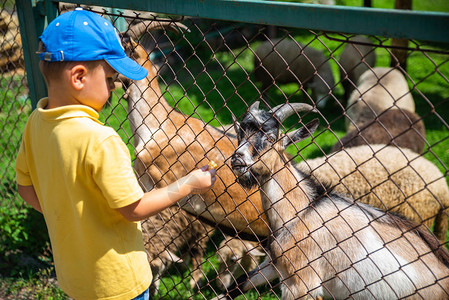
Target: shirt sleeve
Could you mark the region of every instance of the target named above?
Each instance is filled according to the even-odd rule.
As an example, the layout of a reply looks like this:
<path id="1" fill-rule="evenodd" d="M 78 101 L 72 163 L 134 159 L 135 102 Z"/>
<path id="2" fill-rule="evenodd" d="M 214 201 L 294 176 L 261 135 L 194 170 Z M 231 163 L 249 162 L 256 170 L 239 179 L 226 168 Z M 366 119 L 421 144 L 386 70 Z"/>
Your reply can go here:
<path id="1" fill-rule="evenodd" d="M 23 139 L 17 156 L 15 165 L 16 171 L 16 180 L 19 185 L 25 186 L 29 186 L 33 185 L 30 175 L 26 155 L 25 142 L 24 144 Z"/>
<path id="2" fill-rule="evenodd" d="M 132 167 L 130 154 L 126 146 L 118 135 L 114 135 L 107 138 L 97 145 L 93 154 L 88 160 L 89 164 L 91 165 L 92 175 L 98 187 L 99 187 L 111 208 L 120 208 L 131 204 L 141 199 L 144 193 L 138 182 Z"/>

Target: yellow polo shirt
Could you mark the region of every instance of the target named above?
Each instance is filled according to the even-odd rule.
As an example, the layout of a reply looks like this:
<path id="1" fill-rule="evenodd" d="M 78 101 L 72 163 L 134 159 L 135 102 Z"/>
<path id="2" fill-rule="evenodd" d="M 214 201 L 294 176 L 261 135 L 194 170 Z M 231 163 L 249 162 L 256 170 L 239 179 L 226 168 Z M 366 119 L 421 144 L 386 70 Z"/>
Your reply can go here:
<path id="1" fill-rule="evenodd" d="M 149 287 L 152 279 L 151 271 L 144 248 L 140 223 L 127 221 L 116 209 L 134 203 L 144 195 L 138 183 L 132 168 L 128 149 L 116 132 L 100 123 L 98 113 L 89 107 L 81 105 L 66 106 L 54 109 L 45 109 L 49 99 L 45 98 L 38 102 L 38 107 L 30 116 L 23 134 L 22 142 L 16 161 L 17 183 L 24 186 L 33 186 L 37 194 L 47 225 L 51 242 L 58 282 L 62 290 L 75 299 L 130 299 L 140 294 Z"/>

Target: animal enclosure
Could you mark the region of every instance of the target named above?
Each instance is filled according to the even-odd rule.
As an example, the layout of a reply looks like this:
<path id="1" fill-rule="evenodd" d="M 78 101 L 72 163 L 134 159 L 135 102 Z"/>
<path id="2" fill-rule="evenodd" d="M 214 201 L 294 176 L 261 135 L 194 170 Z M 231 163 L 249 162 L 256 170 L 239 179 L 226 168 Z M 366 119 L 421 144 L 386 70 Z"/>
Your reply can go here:
<path id="1" fill-rule="evenodd" d="M 241 289 L 248 298 L 277 299 L 292 293 L 296 297 L 381 298 L 380 294 L 429 299 L 431 295 L 449 298 L 448 210 L 449 206 L 449 42 L 437 24 L 449 24 L 449 14 L 422 12 L 415 15 L 396 10 L 397 23 L 381 23 L 390 9 L 376 11 L 369 8 L 347 9 L 335 6 L 276 2 L 238 1 L 238 10 L 228 1 L 212 1 L 208 4 L 183 7 L 181 0 L 165 6 L 156 0 L 153 5 L 119 4 L 112 8 L 99 1 L 46 2 L 47 19 L 80 5 L 111 20 L 119 32 L 125 51 L 150 72 L 148 78 L 133 82 L 120 77 L 110 100 L 101 113 L 101 120 L 116 130 L 129 147 L 137 176 L 144 190 L 164 186 L 212 160 L 217 163 L 217 182 L 210 192 L 190 197 L 160 214 L 143 222 L 144 237 L 155 280 L 150 290 L 155 299 L 205 299 L 236 296 Z M 7 157 L 2 159 L 2 218 L 25 207 L 16 194 L 14 179 L 14 160 L 25 121 L 37 99 L 44 94 L 31 56 L 34 36 L 21 24 L 22 41 L 16 25 L 25 17 L 17 14 L 16 4 L 5 1 L 0 32 L 4 37 L 1 50 L 8 63 L 1 66 L 3 94 L 0 115 L 5 122 L 2 140 Z M 254 176 L 250 190 L 240 184 L 231 165 L 231 157 L 243 140 L 257 140 L 256 136 L 246 137 L 235 126 L 256 102 L 279 121 L 262 121 L 252 128 L 273 146 L 269 149 L 284 163 L 278 169 L 270 168 L 263 151 L 254 141 L 248 148 L 262 157 L 248 166 L 255 175 L 258 170 L 268 169 L 269 176 Z M 300 222 L 306 208 L 297 206 L 291 197 L 307 183 L 317 185 L 313 196 L 307 196 L 308 209 L 317 208 L 312 214 L 320 218 L 320 224 L 296 232 L 301 226 L 290 226 L 294 219 Z M 289 283 L 295 275 L 319 277 L 318 262 L 328 259 L 333 276 L 320 279 L 297 295 Z M 365 252 L 347 256 L 349 267 L 334 266 L 330 257 L 336 251 L 344 255 L 350 241 L 357 240 Z M 378 272 L 371 278 L 358 277 L 356 286 L 350 285 L 344 278 L 367 261 Z M 293 133 L 316 117 L 320 124 L 312 136 L 296 143 Z M 337 216 L 343 236 L 334 236 L 331 244 L 307 243 L 323 230 L 333 234 Z M 266 257 L 270 257 L 262 267 L 271 270 L 270 277 L 254 279 L 252 288 L 241 285 Z M 284 174 L 276 186 L 276 202 L 268 208 L 262 200 L 268 196 L 260 187 Z M 271 262 L 291 260 L 290 252 L 313 253 L 303 271 L 297 261 L 290 261 L 290 269 Z M 428 21 L 427 35 L 403 25 L 423 22 Z M 282 243 L 279 228 L 298 240 L 291 246 Z M 366 213 L 366 220 L 356 224 L 348 209 Z M 417 273 L 434 277 L 430 287 L 421 285 Z M 294 112 L 297 103 L 308 104 L 314 111 Z M 295 13 L 299 16 L 310 14 L 315 17 L 293 24 Z M 397 277 L 413 286 L 412 291 L 393 282 Z M 31 8 L 28 1 L 17 2 L 22 14 Z M 344 195 L 345 206 L 328 194 Z M 385 223 L 393 227 L 388 236 L 383 233 Z M 277 211 L 281 206 L 290 208 L 288 215 Z M 331 23 L 339 18 L 346 20 L 339 27 Z M 279 107 L 286 110 L 283 120 L 279 120 Z M 270 8 L 277 17 L 267 20 Z M 389 266 L 375 265 L 384 258 Z M 394 250 L 398 245 L 407 250 L 403 253 Z M 302 248 L 305 244 L 314 250 L 307 252 Z M 371 241 L 364 235 L 368 230 L 372 236 Z M 25 60 L 27 75 L 23 74 Z"/>

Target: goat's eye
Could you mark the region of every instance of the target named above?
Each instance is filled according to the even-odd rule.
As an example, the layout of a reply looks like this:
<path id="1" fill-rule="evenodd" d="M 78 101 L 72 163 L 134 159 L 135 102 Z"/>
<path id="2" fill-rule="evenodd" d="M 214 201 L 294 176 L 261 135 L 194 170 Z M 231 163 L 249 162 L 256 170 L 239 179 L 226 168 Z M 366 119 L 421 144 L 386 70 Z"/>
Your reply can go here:
<path id="1" fill-rule="evenodd" d="M 276 136 L 272 134 L 268 134 L 267 137 L 267 138 L 270 143 L 274 143 L 276 140 Z"/>

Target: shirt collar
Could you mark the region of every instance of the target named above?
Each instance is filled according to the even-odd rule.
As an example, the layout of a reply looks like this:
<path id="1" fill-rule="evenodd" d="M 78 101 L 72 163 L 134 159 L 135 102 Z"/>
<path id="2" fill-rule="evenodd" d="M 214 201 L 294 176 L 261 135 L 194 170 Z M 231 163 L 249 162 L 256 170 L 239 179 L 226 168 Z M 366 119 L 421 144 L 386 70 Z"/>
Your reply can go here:
<path id="1" fill-rule="evenodd" d="M 99 121 L 99 115 L 97 111 L 90 107 L 83 105 L 71 105 L 61 106 L 56 108 L 48 109 L 44 108 L 48 105 L 48 97 L 41 99 L 37 104 L 37 110 L 44 118 L 48 119 L 57 120 L 61 120 L 70 118 L 85 117 L 89 118 L 102 125 L 105 125 Z"/>

